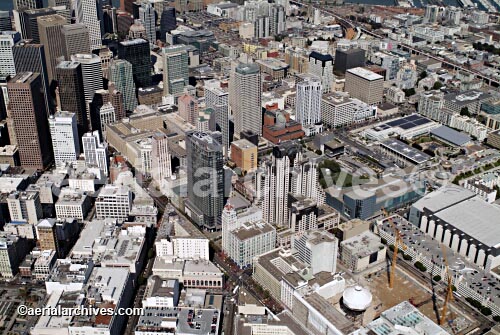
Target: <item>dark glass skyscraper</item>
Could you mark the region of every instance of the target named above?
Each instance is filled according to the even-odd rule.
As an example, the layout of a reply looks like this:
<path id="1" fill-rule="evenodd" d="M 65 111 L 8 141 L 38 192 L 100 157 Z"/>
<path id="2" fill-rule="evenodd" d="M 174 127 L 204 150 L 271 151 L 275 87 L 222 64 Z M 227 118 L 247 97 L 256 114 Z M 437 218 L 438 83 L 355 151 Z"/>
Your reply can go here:
<path id="1" fill-rule="evenodd" d="M 58 82 L 60 104 L 61 110 L 68 111 L 76 113 L 79 135 L 80 139 L 84 133 L 88 131 L 88 122 L 85 98 L 84 89 L 83 77 L 81 65 L 80 63 L 71 61 L 63 61 L 58 64 L 56 68 L 56 79 Z"/>
<path id="2" fill-rule="evenodd" d="M 38 17 L 55 14 L 57 13 L 51 8 L 41 8 L 39 9 L 32 9 L 28 10 L 20 11 L 19 16 L 21 28 L 21 34 L 24 39 L 31 39 L 35 43 L 40 43 L 39 30 L 37 20 Z"/>
<path id="3" fill-rule="evenodd" d="M 10 111 L 10 116 L 12 119 L 18 147 L 21 165 L 25 167 L 41 169 L 45 169 L 52 163 L 53 157 L 47 114 L 45 107 L 44 95 L 41 77 L 38 73 L 28 72 L 20 72 L 7 83 Z"/>
<path id="4" fill-rule="evenodd" d="M 40 74 L 46 105 L 46 110 L 50 113 L 53 109 L 53 104 L 50 96 L 47 67 L 44 48 L 42 44 L 31 43 L 30 41 L 23 41 L 16 44 L 13 48 L 13 52 L 15 67 L 17 72 L 36 72 Z"/>
<path id="5" fill-rule="evenodd" d="M 120 42 L 118 48 L 118 58 L 126 60 L 132 64 L 133 77 L 137 88 L 142 87 L 147 87 L 151 86 L 151 62 L 149 41 L 140 38 L 137 39 Z"/>
<path id="6" fill-rule="evenodd" d="M 10 13 L 9 11 L 0 11 L 0 31 L 7 31 L 12 30 L 12 24 L 11 20 Z"/>
<path id="7" fill-rule="evenodd" d="M 176 15 L 175 8 L 173 7 L 164 7 L 161 15 L 160 24 L 160 40 L 164 42 L 166 41 L 166 34 L 172 30 L 176 29 Z"/>
<path id="8" fill-rule="evenodd" d="M 188 199 L 186 202 L 186 207 L 191 214 L 191 218 L 203 229 L 211 231 L 220 230 L 221 226 L 220 219 L 224 204 L 224 187 L 223 150 L 221 142 L 222 136 L 221 132 L 207 132 L 191 131 L 186 134 L 187 160 L 188 190 Z"/>

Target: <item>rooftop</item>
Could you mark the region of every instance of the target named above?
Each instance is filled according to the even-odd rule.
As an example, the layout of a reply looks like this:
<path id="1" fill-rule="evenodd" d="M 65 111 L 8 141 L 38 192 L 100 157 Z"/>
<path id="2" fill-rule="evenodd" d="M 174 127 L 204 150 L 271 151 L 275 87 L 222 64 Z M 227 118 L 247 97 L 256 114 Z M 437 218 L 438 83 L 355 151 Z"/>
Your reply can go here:
<path id="1" fill-rule="evenodd" d="M 382 245 L 380 238 L 373 233 L 369 231 L 365 231 L 360 234 L 343 241 L 340 244 L 343 249 L 348 249 L 353 256 L 365 257 L 377 252 Z"/>
<path id="2" fill-rule="evenodd" d="M 371 71 L 361 67 L 356 67 L 358 68 L 353 68 L 346 71 L 347 72 L 370 81 L 381 80 L 383 81 L 383 76 L 382 76 Z"/>
<path id="3" fill-rule="evenodd" d="M 471 141 L 471 137 L 464 133 L 460 132 L 448 127 L 443 125 L 439 127 L 432 130 L 431 135 L 438 137 L 447 142 L 457 146 L 462 146 L 466 144 Z"/>
<path id="4" fill-rule="evenodd" d="M 431 159 L 432 158 L 428 155 L 415 148 L 411 147 L 404 143 L 396 139 L 388 139 L 380 143 L 380 145 L 393 151 L 411 161 L 417 164 L 421 164 Z"/>

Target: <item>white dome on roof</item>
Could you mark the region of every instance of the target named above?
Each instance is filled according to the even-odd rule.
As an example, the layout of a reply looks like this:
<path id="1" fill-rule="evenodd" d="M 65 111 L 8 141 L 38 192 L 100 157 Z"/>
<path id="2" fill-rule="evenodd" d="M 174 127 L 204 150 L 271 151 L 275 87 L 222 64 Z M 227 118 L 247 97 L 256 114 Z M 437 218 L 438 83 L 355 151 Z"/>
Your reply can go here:
<path id="1" fill-rule="evenodd" d="M 351 310 L 356 311 L 363 311 L 368 308 L 372 301 L 372 295 L 368 289 L 362 287 L 362 286 L 357 285 L 349 287 L 344 291 L 343 296 L 343 302 L 345 306 Z"/>

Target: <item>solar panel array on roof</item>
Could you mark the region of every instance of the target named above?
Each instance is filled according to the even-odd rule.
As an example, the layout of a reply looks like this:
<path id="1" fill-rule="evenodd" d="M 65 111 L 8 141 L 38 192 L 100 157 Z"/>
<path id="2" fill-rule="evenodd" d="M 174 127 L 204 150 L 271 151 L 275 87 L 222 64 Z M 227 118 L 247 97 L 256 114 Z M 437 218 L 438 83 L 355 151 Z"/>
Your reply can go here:
<path id="1" fill-rule="evenodd" d="M 422 116 L 415 114 L 414 114 L 398 119 L 387 122 L 376 127 L 379 128 L 379 127 L 382 129 L 375 129 L 379 131 L 381 130 L 385 130 L 391 127 L 400 127 L 400 128 L 405 130 L 432 122 L 432 121 Z"/>
<path id="2" fill-rule="evenodd" d="M 389 139 L 380 143 L 380 145 L 404 157 L 415 164 L 421 164 L 431 159 L 430 156 L 412 147 L 411 147 L 400 141 L 395 139 Z"/>
<path id="3" fill-rule="evenodd" d="M 386 124 L 382 124 L 377 126 L 373 129 L 376 131 L 380 131 L 385 130 L 391 128 L 391 127 Z"/>

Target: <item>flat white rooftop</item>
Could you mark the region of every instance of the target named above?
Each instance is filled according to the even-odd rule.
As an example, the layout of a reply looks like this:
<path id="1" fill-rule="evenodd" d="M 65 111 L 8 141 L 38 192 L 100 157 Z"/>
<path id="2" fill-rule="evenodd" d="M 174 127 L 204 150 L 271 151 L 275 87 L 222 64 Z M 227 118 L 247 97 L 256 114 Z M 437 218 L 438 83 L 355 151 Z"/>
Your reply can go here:
<path id="1" fill-rule="evenodd" d="M 383 80 L 383 77 L 381 75 L 377 74 L 376 73 L 361 67 L 351 69 L 347 70 L 347 72 L 363 78 L 370 81 L 381 80 Z"/>

